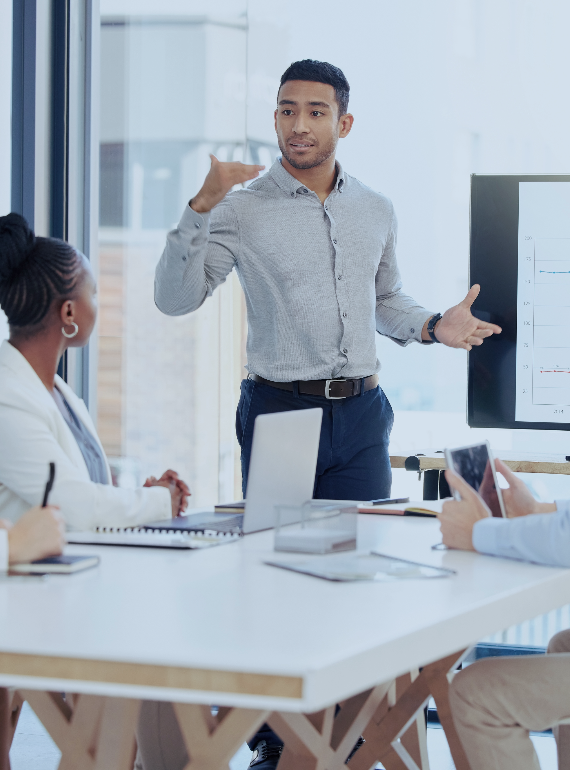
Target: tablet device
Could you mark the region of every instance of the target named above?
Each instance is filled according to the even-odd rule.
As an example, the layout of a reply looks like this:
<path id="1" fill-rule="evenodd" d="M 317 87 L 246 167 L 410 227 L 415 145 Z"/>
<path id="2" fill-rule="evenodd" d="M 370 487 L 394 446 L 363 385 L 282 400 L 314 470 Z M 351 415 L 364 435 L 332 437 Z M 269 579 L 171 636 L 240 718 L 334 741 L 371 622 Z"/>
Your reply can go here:
<path id="1" fill-rule="evenodd" d="M 448 468 L 452 469 L 466 481 L 471 487 L 477 491 L 489 508 L 494 517 L 506 517 L 502 494 L 497 482 L 495 465 L 489 442 L 485 442 L 454 449 L 445 449 L 445 456 Z M 455 498 L 461 499 L 459 494 L 455 491 Z"/>

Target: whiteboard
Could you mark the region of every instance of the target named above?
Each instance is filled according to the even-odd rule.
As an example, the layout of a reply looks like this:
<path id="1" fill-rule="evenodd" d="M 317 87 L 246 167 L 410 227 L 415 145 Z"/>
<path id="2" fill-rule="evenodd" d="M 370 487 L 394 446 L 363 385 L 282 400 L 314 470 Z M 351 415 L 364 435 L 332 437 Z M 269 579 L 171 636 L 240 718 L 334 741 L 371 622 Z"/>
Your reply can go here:
<path id="1" fill-rule="evenodd" d="M 516 400 L 515 419 L 520 421 L 570 423 L 570 182 L 519 182 L 519 216 L 517 316 Z"/>

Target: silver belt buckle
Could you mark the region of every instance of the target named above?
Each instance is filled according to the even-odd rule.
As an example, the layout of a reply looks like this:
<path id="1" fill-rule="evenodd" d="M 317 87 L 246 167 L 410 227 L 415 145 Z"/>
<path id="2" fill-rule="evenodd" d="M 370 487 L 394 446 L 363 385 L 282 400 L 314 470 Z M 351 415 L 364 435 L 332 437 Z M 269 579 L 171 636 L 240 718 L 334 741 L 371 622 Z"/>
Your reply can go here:
<path id="1" fill-rule="evenodd" d="M 334 397 L 330 395 L 330 389 L 331 383 L 338 382 L 344 382 L 344 379 L 327 379 L 325 382 L 325 398 L 331 400 L 341 400 L 347 398 L 344 396 Z"/>

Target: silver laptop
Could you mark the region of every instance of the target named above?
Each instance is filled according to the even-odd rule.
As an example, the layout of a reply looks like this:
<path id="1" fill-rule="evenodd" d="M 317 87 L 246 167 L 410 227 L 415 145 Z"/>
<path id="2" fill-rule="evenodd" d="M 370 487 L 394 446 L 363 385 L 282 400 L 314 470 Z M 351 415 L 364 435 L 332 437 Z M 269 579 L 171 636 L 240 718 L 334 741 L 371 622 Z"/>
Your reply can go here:
<path id="1" fill-rule="evenodd" d="M 274 506 L 278 504 L 299 505 L 313 497 L 317 459 L 323 410 L 316 408 L 260 415 L 255 420 L 244 513 L 243 530 L 245 534 L 275 527 Z"/>
<path id="2" fill-rule="evenodd" d="M 275 524 L 275 505 L 280 504 L 295 506 L 313 498 L 313 494 L 323 409 L 315 408 L 259 415 L 255 420 L 244 512 L 236 515 L 206 514 L 195 514 L 143 525 L 145 530 L 213 531 L 221 533 L 233 533 L 239 530 L 246 534 L 273 528 Z"/>

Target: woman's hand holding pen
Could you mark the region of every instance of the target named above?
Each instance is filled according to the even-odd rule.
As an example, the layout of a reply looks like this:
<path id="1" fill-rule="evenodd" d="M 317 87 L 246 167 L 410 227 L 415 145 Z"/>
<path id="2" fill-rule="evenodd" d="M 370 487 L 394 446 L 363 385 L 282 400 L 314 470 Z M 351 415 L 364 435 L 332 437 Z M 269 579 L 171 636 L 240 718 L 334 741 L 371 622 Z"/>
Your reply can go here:
<path id="1" fill-rule="evenodd" d="M 191 494 L 189 487 L 178 475 L 174 470 L 167 470 L 158 480 L 154 476 L 148 477 L 143 487 L 162 486 L 168 489 L 171 495 L 172 507 L 172 514 L 173 518 L 182 514 L 187 509 L 188 503 L 188 498 Z"/>
<path id="2" fill-rule="evenodd" d="M 43 507 L 37 506 L 28 511 L 14 524 L 0 518 L 0 527 L 8 530 L 9 558 L 9 563 L 27 562 L 61 554 L 65 545 L 65 522 L 58 508 L 54 506 Z"/>

